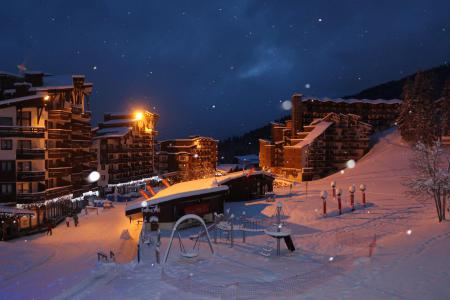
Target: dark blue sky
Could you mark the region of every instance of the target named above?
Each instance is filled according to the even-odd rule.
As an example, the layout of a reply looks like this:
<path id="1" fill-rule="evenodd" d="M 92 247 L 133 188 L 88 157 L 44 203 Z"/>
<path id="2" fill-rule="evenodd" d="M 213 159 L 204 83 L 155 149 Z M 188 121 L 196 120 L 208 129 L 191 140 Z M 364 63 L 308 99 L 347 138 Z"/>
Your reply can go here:
<path id="1" fill-rule="evenodd" d="M 241 133 L 284 115 L 280 103 L 296 91 L 309 95 L 335 97 L 353 93 L 376 84 L 402 77 L 417 70 L 439 65 L 447 61 L 450 55 L 450 4 L 449 0 L 369 1 L 211 1 L 133 1 L 93 0 L 79 1 L 16 0 L 2 2 L 0 10 L 1 56 L 0 70 L 15 72 L 18 64 L 25 63 L 28 69 L 45 71 L 57 74 L 85 74 L 94 85 L 92 108 L 96 122 L 101 119 L 103 112 L 114 112 L 141 107 L 154 108 L 161 117 L 158 128 L 162 138 L 184 136 L 190 134 L 210 135 L 219 138 Z"/>

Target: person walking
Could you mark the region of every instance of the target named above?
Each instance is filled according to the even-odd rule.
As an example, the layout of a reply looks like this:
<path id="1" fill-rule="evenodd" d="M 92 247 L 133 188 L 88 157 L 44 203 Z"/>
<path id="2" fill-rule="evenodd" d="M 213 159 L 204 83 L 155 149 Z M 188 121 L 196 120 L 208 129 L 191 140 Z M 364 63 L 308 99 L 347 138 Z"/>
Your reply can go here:
<path id="1" fill-rule="evenodd" d="M 66 226 L 69 227 L 70 227 L 70 218 L 71 217 L 67 216 L 65 222 L 66 220 Z"/>
<path id="2" fill-rule="evenodd" d="M 74 224 L 76 228 L 78 225 L 78 215 L 75 213 L 73 216 Z"/>
<path id="3" fill-rule="evenodd" d="M 52 224 L 50 220 L 47 222 L 47 230 L 46 235 L 48 235 L 52 236 Z"/>

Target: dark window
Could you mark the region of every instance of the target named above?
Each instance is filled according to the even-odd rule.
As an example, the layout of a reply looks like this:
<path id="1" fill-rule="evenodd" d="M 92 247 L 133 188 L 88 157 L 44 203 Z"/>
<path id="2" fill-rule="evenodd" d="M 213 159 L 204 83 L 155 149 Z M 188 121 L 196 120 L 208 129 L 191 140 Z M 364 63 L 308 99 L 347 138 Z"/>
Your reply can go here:
<path id="1" fill-rule="evenodd" d="M 1 125 L 6 126 L 12 126 L 13 124 L 13 118 L 11 117 L 0 117 L 0 127 Z"/>
<path id="2" fill-rule="evenodd" d="M 31 162 L 29 161 L 25 162 L 18 162 L 18 171 L 31 171 Z"/>
<path id="3" fill-rule="evenodd" d="M 3 172 L 9 172 L 13 171 L 13 163 L 16 161 L 0 161 L 0 170 Z"/>
<path id="4" fill-rule="evenodd" d="M 1 142 L 1 150 L 12 150 L 12 140 L 8 139 L 2 139 Z"/>
<path id="5" fill-rule="evenodd" d="M 9 195 L 13 193 L 13 188 L 12 184 L 9 184 L 3 183 L 1 184 L 0 185 L 0 193 L 3 195 Z"/>

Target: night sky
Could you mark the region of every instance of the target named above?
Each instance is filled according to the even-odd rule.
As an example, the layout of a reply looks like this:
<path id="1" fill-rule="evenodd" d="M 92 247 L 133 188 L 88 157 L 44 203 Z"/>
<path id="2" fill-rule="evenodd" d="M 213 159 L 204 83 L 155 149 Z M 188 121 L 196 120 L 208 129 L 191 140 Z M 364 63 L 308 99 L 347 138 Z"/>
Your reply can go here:
<path id="1" fill-rule="evenodd" d="M 0 9 L 1 57 L 0 71 L 18 72 L 17 65 L 24 63 L 29 70 L 39 70 L 55 74 L 85 74 L 90 82 L 94 82 L 94 93 L 91 99 L 95 122 L 100 121 L 104 112 L 116 112 L 143 107 L 156 111 L 161 117 L 158 127 L 160 138 L 182 137 L 193 133 L 221 138 L 242 133 L 285 115 L 280 103 L 297 90 L 307 95 L 336 97 L 355 93 L 365 88 L 445 63 L 450 57 L 450 1 L 396 0 L 350 1 L 139 1 L 88 0 L 84 1 L 2 1 Z"/>

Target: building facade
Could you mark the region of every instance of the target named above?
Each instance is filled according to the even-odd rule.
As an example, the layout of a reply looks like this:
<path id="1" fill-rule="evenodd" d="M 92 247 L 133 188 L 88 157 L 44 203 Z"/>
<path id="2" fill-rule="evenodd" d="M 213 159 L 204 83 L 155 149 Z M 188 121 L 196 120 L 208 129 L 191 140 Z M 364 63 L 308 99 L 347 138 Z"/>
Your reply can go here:
<path id="1" fill-rule="evenodd" d="M 111 185 L 115 185 L 150 177 L 156 175 L 156 168 L 155 145 L 157 133 L 156 125 L 160 115 L 146 111 L 126 114 L 105 114 L 104 118 L 104 122 L 98 124 L 98 127 L 94 129 L 93 145 L 96 151 L 98 164 L 97 170 L 100 174 L 99 186 L 104 187 Z"/>
<path id="2" fill-rule="evenodd" d="M 359 159 L 368 151 L 370 135 L 374 129 L 382 129 L 394 125 L 401 100 L 382 100 L 330 99 L 315 99 L 311 98 L 303 99 L 301 94 L 293 94 L 292 99 L 292 118 L 284 124 L 278 123 L 271 123 L 271 132 L 272 140 L 260 140 L 260 151 L 259 156 L 261 168 L 288 177 L 301 180 L 309 180 L 320 178 L 338 170 L 346 167 L 346 161 Z"/>
<path id="3" fill-rule="evenodd" d="M 169 176 L 176 181 L 185 181 L 214 176 L 215 174 L 217 162 L 218 141 L 208 137 L 193 136 L 187 139 L 180 139 L 168 140 L 160 142 L 158 155 L 159 171 L 160 174 Z"/>
<path id="4" fill-rule="evenodd" d="M 84 76 L 76 75 L 70 77 L 46 76 L 41 72 L 33 72 L 22 75 L 0 74 L 0 89 L 1 93 L 0 106 L 0 204 L 21 204 L 25 205 L 45 203 L 46 201 L 64 198 L 70 199 L 79 197 L 96 187 L 95 183 L 90 183 L 85 179 L 96 167 L 96 160 L 91 148 L 91 114 L 89 110 L 89 97 L 92 91 L 92 84 L 85 82 Z M 58 215 L 63 212 L 53 212 Z"/>
<path id="5" fill-rule="evenodd" d="M 337 99 L 325 98 L 303 97 L 303 95 L 296 93 L 291 97 L 292 107 L 292 127 L 294 130 L 290 133 L 294 136 L 297 131 L 303 130 L 303 126 L 309 124 L 315 120 L 325 117 L 328 113 L 332 112 L 344 114 L 352 114 L 360 116 L 362 122 L 367 123 L 380 130 L 394 126 L 399 113 L 400 106 L 402 101 L 398 99 L 385 100 L 383 99 L 372 100 L 368 99 L 345 99 L 339 98 Z"/>

